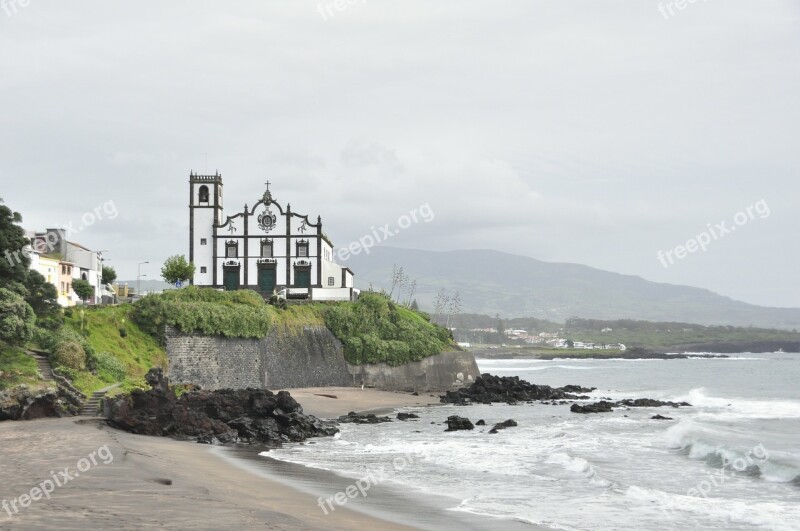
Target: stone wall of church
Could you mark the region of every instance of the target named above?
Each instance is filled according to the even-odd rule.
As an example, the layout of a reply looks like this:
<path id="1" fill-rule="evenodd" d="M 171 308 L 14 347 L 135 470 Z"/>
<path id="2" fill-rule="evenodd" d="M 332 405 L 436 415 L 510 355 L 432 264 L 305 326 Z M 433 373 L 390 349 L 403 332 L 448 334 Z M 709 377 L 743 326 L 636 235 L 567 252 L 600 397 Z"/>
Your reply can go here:
<path id="1" fill-rule="evenodd" d="M 388 390 L 409 391 L 443 390 L 467 384 L 480 374 L 472 354 L 462 352 L 449 352 L 397 367 L 391 367 L 385 364 L 351 365 L 345 361 L 341 344 L 325 326 L 309 326 L 301 329 L 275 328 L 264 339 L 247 339 L 179 333 L 173 329 L 167 329 L 167 350 L 169 361 L 169 375 L 172 383 L 195 383 L 206 389 L 221 389 L 266 388 L 271 390 L 301 387 L 358 386 L 362 384 Z"/>

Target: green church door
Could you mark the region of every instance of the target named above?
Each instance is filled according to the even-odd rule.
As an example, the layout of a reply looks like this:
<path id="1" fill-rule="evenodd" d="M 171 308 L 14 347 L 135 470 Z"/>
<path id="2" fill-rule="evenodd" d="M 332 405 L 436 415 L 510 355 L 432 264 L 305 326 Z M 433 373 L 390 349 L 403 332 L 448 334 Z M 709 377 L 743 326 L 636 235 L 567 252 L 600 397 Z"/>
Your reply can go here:
<path id="1" fill-rule="evenodd" d="M 302 288 L 308 288 L 310 285 L 310 273 L 311 273 L 310 269 L 295 269 L 295 287 Z"/>
<path id="2" fill-rule="evenodd" d="M 234 291 L 239 289 L 239 272 L 238 268 L 234 269 L 225 269 L 224 274 L 224 287 L 225 291 Z"/>
<path id="3" fill-rule="evenodd" d="M 271 294 L 274 290 L 276 283 L 276 269 L 272 268 L 263 268 L 258 270 L 258 283 L 259 291 L 263 293 Z"/>

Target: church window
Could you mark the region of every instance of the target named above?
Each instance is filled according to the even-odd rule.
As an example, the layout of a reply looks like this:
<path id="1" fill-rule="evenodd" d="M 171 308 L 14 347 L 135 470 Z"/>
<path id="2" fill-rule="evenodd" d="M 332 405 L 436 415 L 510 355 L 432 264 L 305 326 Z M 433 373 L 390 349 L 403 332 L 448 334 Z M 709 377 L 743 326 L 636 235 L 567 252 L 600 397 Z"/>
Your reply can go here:
<path id="1" fill-rule="evenodd" d="M 226 242 L 226 258 L 236 258 L 238 255 L 238 243 L 232 241 Z"/>
<path id="2" fill-rule="evenodd" d="M 202 203 L 208 203 L 209 201 L 209 191 L 208 186 L 204 185 L 199 188 L 199 202 Z"/>
<path id="3" fill-rule="evenodd" d="M 335 278 L 333 276 L 329 276 L 331 277 L 328 277 L 328 285 L 330 286 L 334 286 L 335 282 Z"/>
<path id="4" fill-rule="evenodd" d="M 200 245 L 207 245 L 207 239 L 205 238 L 201 238 L 200 243 Z"/>
<path id="5" fill-rule="evenodd" d="M 207 273 L 207 267 L 203 266 L 201 266 L 200 271 L 200 273 L 204 274 Z"/>
<path id="6" fill-rule="evenodd" d="M 261 258 L 273 258 L 273 242 L 270 240 L 262 240 L 261 245 Z"/>
<path id="7" fill-rule="evenodd" d="M 309 245 L 307 240 L 300 240 L 297 244 L 297 257 L 309 257 Z"/>

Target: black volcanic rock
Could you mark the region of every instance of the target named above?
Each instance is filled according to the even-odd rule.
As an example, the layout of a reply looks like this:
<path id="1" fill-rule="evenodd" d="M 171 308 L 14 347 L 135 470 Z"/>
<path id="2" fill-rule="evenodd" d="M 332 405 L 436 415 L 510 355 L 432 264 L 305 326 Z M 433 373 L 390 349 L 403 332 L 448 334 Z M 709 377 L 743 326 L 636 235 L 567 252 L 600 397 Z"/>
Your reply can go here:
<path id="1" fill-rule="evenodd" d="M 486 424 L 485 420 L 481 419 L 474 424 L 477 426 L 482 426 L 486 425 Z"/>
<path id="2" fill-rule="evenodd" d="M 553 388 L 549 386 L 532 384 L 517 377 L 501 377 L 485 373 L 478 377 L 470 386 L 453 391 L 449 391 L 439 398 L 441 402 L 459 405 L 465 405 L 476 403 L 488 404 L 493 403 L 500 403 L 515 404 L 519 402 L 525 402 L 568 399 L 572 400 L 589 398 L 573 394 L 593 392 L 596 388 L 586 388 L 572 385 L 561 388 Z"/>
<path id="3" fill-rule="evenodd" d="M 471 421 L 467 418 L 462 417 L 454 415 L 453 416 L 449 416 L 446 422 L 449 427 L 444 431 L 474 430 L 474 426 Z"/>
<path id="4" fill-rule="evenodd" d="M 600 413 L 611 412 L 616 407 L 662 407 L 667 406 L 676 408 L 681 407 L 690 407 L 691 404 L 684 402 L 675 403 L 646 398 L 642 399 L 625 399 L 620 401 L 614 402 L 604 400 L 591 404 L 579 405 L 581 404 L 573 404 L 570 408 L 572 412 L 585 414 L 588 413 Z"/>
<path id="5" fill-rule="evenodd" d="M 600 413 L 609 412 L 613 411 L 612 407 L 615 405 L 614 403 L 605 401 L 600 401 L 593 404 L 580 405 L 578 404 L 572 404 L 570 410 L 574 413 L 588 414 L 589 413 Z"/>
<path id="6" fill-rule="evenodd" d="M 338 420 L 341 423 L 370 424 L 374 424 L 388 422 L 392 420 L 385 416 L 379 417 L 373 414 L 360 415 L 354 412 L 350 412 L 345 416 L 340 416 Z"/>
<path id="7" fill-rule="evenodd" d="M 178 398 L 169 387 L 168 380 L 160 369 L 151 369 L 145 379 L 153 388 L 148 391 L 136 390 L 128 395 L 120 395 L 106 401 L 109 426 L 139 434 L 190 439 L 206 443 L 259 443 L 276 447 L 285 442 L 299 442 L 311 437 L 334 435 L 338 430 L 334 424 L 303 413 L 302 407 L 285 391 L 274 394 L 268 390 L 258 389 L 207 391 L 197 390 L 189 392 Z"/>
<path id="8" fill-rule="evenodd" d="M 625 399 L 617 402 L 617 406 L 636 407 L 657 407 L 668 406 L 676 408 L 683 406 L 684 407 L 689 407 L 692 405 L 684 401 L 678 403 L 667 401 L 668 402 L 652 399 L 644 398 L 642 399 Z"/>
<path id="9" fill-rule="evenodd" d="M 419 416 L 413 413 L 406 413 L 400 412 L 402 413 L 398 413 L 396 418 L 399 420 L 404 421 L 412 419 L 417 419 L 420 417 Z"/>
<path id="10" fill-rule="evenodd" d="M 674 419 L 670 417 L 666 417 L 659 414 L 656 415 L 651 417 L 652 420 L 674 420 Z"/>
<path id="11" fill-rule="evenodd" d="M 491 434 L 495 434 L 499 431 L 511 427 L 515 427 L 518 425 L 516 421 L 512 419 L 509 419 L 503 422 L 495 424 L 493 428 L 488 432 Z"/>

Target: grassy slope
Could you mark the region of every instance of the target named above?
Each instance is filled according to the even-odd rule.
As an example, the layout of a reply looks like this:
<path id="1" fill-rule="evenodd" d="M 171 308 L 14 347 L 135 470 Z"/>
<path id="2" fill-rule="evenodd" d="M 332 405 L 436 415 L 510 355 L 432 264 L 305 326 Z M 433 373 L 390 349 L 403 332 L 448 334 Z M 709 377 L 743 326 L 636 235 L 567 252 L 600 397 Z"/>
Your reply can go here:
<path id="1" fill-rule="evenodd" d="M 19 385 L 25 384 L 31 387 L 36 387 L 45 385 L 38 375 L 38 366 L 35 360 L 31 357 L 25 354 L 23 350 L 19 348 L 8 346 L 0 341 L 0 391 Z"/>
<path id="2" fill-rule="evenodd" d="M 125 365 L 127 376 L 121 389 L 128 389 L 139 386 L 144 387 L 143 377 L 152 366 L 167 367 L 166 352 L 154 338 L 140 330 L 130 319 L 131 305 L 121 305 L 113 307 L 90 308 L 84 309 L 83 326 L 88 332 L 87 340 L 96 352 L 107 352 Z M 87 394 L 117 382 L 116 378 L 99 370 L 97 375 L 82 370 L 72 382 L 78 389 Z M 81 328 L 81 310 L 75 310 L 71 317 L 66 318 L 65 325 L 79 332 Z M 120 333 L 120 329 L 123 325 L 128 335 L 123 338 Z"/>

